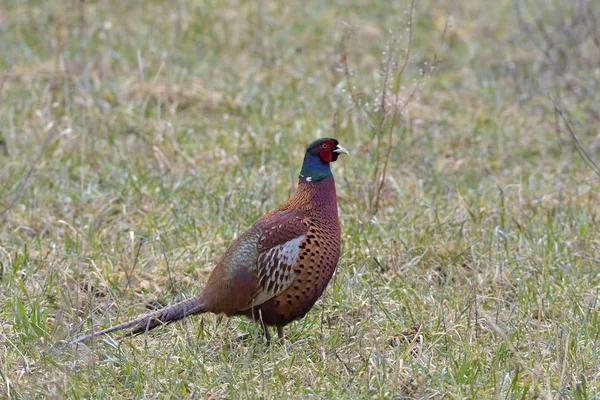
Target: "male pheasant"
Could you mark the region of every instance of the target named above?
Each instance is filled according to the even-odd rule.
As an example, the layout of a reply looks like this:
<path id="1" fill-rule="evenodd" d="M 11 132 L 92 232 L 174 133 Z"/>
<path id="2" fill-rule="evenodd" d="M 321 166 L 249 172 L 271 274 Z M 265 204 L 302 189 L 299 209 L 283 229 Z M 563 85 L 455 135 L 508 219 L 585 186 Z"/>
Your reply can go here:
<path id="1" fill-rule="evenodd" d="M 172 323 L 191 315 L 209 312 L 230 316 L 243 315 L 260 322 L 263 326 L 268 344 L 271 337 L 267 326 L 276 326 L 279 338 L 283 338 L 283 326 L 303 317 L 320 297 L 331 278 L 337 265 L 340 253 L 340 234 L 335 185 L 330 166 L 341 153 L 349 154 L 335 139 L 325 138 L 314 141 L 307 148 L 296 191 L 286 204 L 262 217 L 227 249 L 209 277 L 205 288 L 197 297 L 183 301 L 142 317 L 107 329 L 75 338 L 70 344 L 84 341 L 93 337 L 127 329 L 130 331 L 123 337 L 145 332 L 162 325 Z"/>

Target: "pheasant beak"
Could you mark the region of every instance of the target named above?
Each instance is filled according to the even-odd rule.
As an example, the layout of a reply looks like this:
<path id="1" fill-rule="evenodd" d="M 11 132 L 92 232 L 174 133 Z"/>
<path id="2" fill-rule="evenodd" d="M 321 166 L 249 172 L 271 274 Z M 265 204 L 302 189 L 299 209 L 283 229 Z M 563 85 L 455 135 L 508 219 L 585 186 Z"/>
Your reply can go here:
<path id="1" fill-rule="evenodd" d="M 333 150 L 334 153 L 338 153 L 338 154 L 342 153 L 348 155 L 349 155 L 349 152 L 343 147 L 338 144 L 335 150 Z"/>

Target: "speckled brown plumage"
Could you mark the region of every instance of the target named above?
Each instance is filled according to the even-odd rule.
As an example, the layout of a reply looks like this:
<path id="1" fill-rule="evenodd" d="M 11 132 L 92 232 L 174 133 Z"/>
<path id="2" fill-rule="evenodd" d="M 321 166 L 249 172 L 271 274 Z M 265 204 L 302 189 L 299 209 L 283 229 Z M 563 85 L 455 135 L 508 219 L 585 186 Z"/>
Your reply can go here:
<path id="1" fill-rule="evenodd" d="M 303 317 L 312 307 L 316 301 L 320 297 L 332 276 L 339 258 L 340 244 L 340 230 L 337 212 L 337 205 L 334 180 L 331 176 L 316 182 L 307 182 L 305 178 L 301 177 L 297 191 L 284 208 L 294 209 L 302 219 L 303 228 L 297 228 L 296 235 L 305 234 L 304 238 L 299 244 L 299 252 L 295 264 L 290 267 L 296 276 L 289 286 L 284 291 L 261 304 L 239 313 L 255 319 L 261 316 L 265 325 L 283 326 L 295 320 Z M 267 221 L 272 216 L 268 215 L 264 217 Z"/>
<path id="2" fill-rule="evenodd" d="M 296 192 L 286 204 L 262 217 L 226 250 L 218 264 L 211 273 L 203 291 L 196 297 L 173 305 L 151 314 L 120 325 L 74 339 L 70 343 L 81 342 L 96 336 L 126 329 L 130 330 L 126 336 L 144 332 L 164 324 L 169 324 L 190 315 L 209 312 L 231 316 L 242 315 L 262 322 L 268 342 L 270 336 L 267 326 L 277 326 L 279 336 L 282 337 L 282 327 L 306 315 L 324 291 L 336 268 L 340 254 L 340 228 L 338 218 L 335 184 L 330 168 L 330 162 L 336 161 L 339 154 L 348 152 L 335 140 L 326 138 L 315 141 L 307 149 Z"/>

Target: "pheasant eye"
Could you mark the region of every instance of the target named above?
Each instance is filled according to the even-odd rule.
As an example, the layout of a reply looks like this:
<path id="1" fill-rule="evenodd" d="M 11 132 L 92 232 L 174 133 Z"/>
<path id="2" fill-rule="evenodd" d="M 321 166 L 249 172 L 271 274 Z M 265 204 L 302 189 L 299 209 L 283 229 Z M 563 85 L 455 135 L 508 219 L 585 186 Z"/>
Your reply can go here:
<path id="1" fill-rule="evenodd" d="M 323 149 L 327 149 L 328 147 L 328 145 L 327 144 L 323 144 L 322 147 Z"/>

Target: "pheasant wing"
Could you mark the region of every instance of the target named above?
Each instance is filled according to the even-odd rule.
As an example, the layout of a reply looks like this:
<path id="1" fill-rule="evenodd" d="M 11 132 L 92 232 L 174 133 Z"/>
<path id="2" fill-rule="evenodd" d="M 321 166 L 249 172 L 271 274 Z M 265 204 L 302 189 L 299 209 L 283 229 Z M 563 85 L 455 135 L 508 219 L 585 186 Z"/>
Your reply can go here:
<path id="1" fill-rule="evenodd" d="M 308 218 L 300 212 L 288 210 L 268 215 L 259 222 L 262 226 L 262 234 L 259 240 L 258 255 L 255 272 L 258 279 L 258 291 L 247 309 L 261 304 L 286 290 L 295 279 L 297 274 L 293 267 L 297 262 L 301 244 L 304 239 L 309 227 Z"/>

